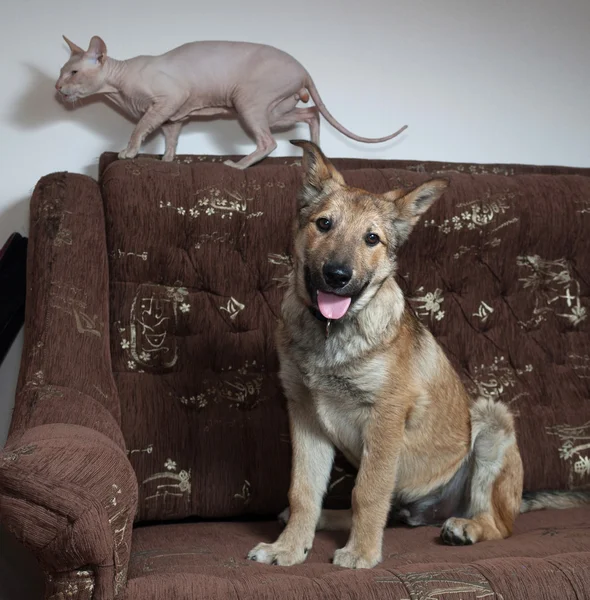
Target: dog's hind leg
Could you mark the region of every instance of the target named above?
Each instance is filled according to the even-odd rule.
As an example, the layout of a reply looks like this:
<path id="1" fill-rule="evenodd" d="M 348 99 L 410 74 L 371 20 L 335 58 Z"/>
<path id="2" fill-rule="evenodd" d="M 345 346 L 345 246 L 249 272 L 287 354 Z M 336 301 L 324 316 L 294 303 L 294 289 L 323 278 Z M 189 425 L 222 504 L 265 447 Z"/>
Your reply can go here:
<path id="1" fill-rule="evenodd" d="M 523 477 L 522 463 L 515 436 L 513 418 L 507 407 L 501 403 L 483 399 L 475 402 L 471 410 L 473 458 L 473 468 L 469 485 L 469 500 L 466 518 L 451 517 L 442 526 L 441 537 L 443 542 L 452 545 L 472 544 L 480 541 L 505 538 L 511 535 L 514 520 L 519 513 L 522 495 Z"/>

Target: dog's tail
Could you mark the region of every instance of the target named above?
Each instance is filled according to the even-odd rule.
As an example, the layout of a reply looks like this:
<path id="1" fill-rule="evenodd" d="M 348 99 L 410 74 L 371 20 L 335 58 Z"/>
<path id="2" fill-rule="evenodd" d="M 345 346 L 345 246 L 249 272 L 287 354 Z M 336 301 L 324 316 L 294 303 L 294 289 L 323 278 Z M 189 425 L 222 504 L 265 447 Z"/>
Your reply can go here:
<path id="1" fill-rule="evenodd" d="M 524 492 L 521 504 L 520 513 L 524 513 L 537 510 L 548 509 L 566 509 L 590 505 L 590 490 L 586 491 L 572 491 L 562 490 L 560 491 L 550 491 Z"/>
<path id="2" fill-rule="evenodd" d="M 333 115 L 328 110 L 321 98 L 313 80 L 308 74 L 305 86 L 309 92 L 315 104 L 320 112 L 331 125 L 343 134 L 354 140 L 365 143 L 379 143 L 387 141 L 395 137 L 404 131 L 408 127 L 405 125 L 395 132 L 387 136 L 379 138 L 369 138 L 356 135 L 339 123 Z"/>

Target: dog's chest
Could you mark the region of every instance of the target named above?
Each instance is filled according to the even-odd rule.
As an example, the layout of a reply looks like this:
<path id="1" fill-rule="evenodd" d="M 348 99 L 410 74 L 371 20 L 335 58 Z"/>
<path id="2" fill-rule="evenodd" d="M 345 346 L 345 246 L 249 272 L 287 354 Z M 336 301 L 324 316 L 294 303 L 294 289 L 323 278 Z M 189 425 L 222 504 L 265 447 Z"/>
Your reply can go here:
<path id="1" fill-rule="evenodd" d="M 377 393 L 381 390 L 385 376 L 384 361 L 380 359 L 371 359 L 353 367 L 321 370 L 315 368 L 308 373 L 308 383 L 317 417 L 324 431 L 335 446 L 341 450 L 350 461 L 358 466 L 362 453 L 364 431 Z"/>
<path id="2" fill-rule="evenodd" d="M 314 402 L 317 417 L 322 428 L 330 440 L 346 457 L 352 464 L 358 467 L 362 453 L 363 443 L 363 434 L 369 416 L 370 406 L 355 403 L 352 399 L 339 397 L 329 393 L 316 395 Z"/>

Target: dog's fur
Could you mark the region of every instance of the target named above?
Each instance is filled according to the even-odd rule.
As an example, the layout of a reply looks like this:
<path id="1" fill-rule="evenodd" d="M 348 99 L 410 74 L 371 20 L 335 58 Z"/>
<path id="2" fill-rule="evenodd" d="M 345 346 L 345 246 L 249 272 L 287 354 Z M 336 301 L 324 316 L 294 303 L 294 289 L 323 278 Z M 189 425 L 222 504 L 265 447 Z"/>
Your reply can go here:
<path id="1" fill-rule="evenodd" d="M 282 307 L 282 319 L 277 331 L 280 374 L 288 401 L 293 451 L 293 465 L 286 528 L 274 544 L 261 543 L 248 554 L 251 560 L 287 566 L 303 562 L 312 546 L 315 529 L 352 529 L 346 546 L 335 553 L 334 564 L 354 568 L 370 568 L 380 562 L 383 531 L 391 509 L 410 525 L 444 521 L 440 537 L 448 544 L 467 544 L 510 536 L 516 516 L 522 511 L 551 505 L 551 501 L 522 501 L 523 469 L 515 435 L 513 417 L 504 404 L 483 399 L 472 401 L 439 344 L 408 308 L 395 278 L 397 251 L 423 213 L 441 196 L 449 183 L 444 179 L 433 179 L 408 192 L 398 189 L 380 196 L 346 186 L 342 177 L 314 143 L 295 141 L 304 151 L 304 182 L 300 195 L 300 209 L 294 232 L 294 268 Z M 336 446 L 358 470 L 351 511 L 321 511 Z M 317 290 L 353 298 L 347 313 L 339 321 L 323 322 L 317 309 Z M 322 271 L 327 261 L 350 267 L 353 276 L 340 290 L 328 285 Z M 586 503 L 589 499 L 560 495 L 560 507 Z M 331 221 L 330 231 L 322 231 L 317 220 L 325 217 Z M 368 245 L 367 233 L 377 234 L 381 240 L 375 245 Z"/>

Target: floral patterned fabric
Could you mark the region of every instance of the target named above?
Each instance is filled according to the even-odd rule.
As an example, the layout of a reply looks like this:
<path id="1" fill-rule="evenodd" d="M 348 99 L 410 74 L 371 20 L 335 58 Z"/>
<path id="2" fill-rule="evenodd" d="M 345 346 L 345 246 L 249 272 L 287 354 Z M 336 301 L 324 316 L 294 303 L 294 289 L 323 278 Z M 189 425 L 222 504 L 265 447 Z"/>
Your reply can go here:
<path id="1" fill-rule="evenodd" d="M 180 156 L 172 165 L 143 158 L 123 162 L 103 154 L 99 183 L 81 175 L 58 173 L 41 178 L 31 202 L 25 342 L 13 418 L 6 447 L 0 453 L 0 523 L 34 553 L 46 577 L 46 598 L 53 600 L 183 600 L 196 597 L 391 598 L 583 598 L 589 586 L 588 509 L 534 513 L 519 517 L 511 539 L 455 549 L 439 546 L 434 528 L 386 530 L 382 567 L 363 573 L 339 570 L 327 561 L 345 537 L 321 533 L 306 565 L 284 570 L 244 561 L 245 551 L 257 541 L 274 539 L 279 529 L 274 516 L 286 505 L 291 449 L 284 401 L 278 380 L 273 334 L 290 265 L 290 236 L 300 172 L 298 159 L 269 159 L 243 173 L 223 167 L 223 157 Z M 336 159 L 348 183 L 377 192 L 413 186 L 436 174 L 450 177 L 451 188 L 418 226 L 400 256 L 399 280 L 411 308 L 433 332 L 473 394 L 504 400 L 515 411 L 528 488 L 588 489 L 590 481 L 590 340 L 589 333 L 590 237 L 590 170 L 512 165 L 477 165 Z M 326 505 L 348 505 L 354 473 L 340 456 L 334 467 Z M 214 517 L 214 523 L 149 524 L 184 517 Z M 219 523 L 224 517 L 245 517 L 236 523 Z M 251 518 L 264 514 L 272 523 Z"/>
<path id="2" fill-rule="evenodd" d="M 214 517 L 277 513 L 286 505 L 290 452 L 288 426 L 273 344 L 273 333 L 290 264 L 290 235 L 300 174 L 297 160 L 274 159 L 241 173 L 199 157 L 180 157 L 170 165 L 143 159 L 103 164 L 102 185 L 111 278 L 111 349 L 114 373 L 121 400 L 122 427 L 139 483 L 139 521 L 189 516 Z M 519 441 L 525 464 L 525 488 L 581 488 L 590 486 L 590 405 L 589 292 L 590 276 L 590 178 L 568 172 L 546 175 L 520 166 L 464 168 L 432 164 L 401 169 L 390 163 L 336 160 L 348 184 L 378 192 L 414 186 L 435 175 L 450 178 L 449 189 L 419 224 L 399 257 L 399 281 L 413 310 L 438 338 L 472 395 L 504 400 L 518 416 Z M 347 505 L 355 473 L 340 459 L 334 470 L 326 505 Z"/>

